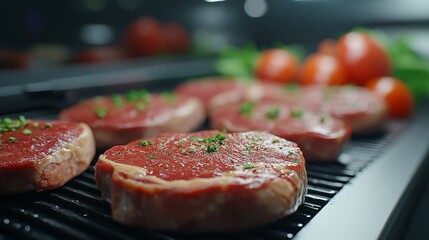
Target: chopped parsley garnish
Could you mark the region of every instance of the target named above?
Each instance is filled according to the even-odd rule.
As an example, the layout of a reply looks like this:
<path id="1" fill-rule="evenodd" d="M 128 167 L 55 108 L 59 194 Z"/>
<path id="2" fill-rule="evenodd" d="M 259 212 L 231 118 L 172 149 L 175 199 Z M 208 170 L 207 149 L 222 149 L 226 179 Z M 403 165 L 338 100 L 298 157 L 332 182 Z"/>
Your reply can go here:
<path id="1" fill-rule="evenodd" d="M 279 139 L 276 139 L 272 140 L 272 143 L 279 143 L 281 141 Z"/>
<path id="2" fill-rule="evenodd" d="M 101 96 L 96 96 L 95 98 L 94 96 L 94 101 L 98 103 L 101 103 L 103 101 L 103 97 Z"/>
<path id="3" fill-rule="evenodd" d="M 122 95 L 117 94 L 113 94 L 115 95 L 112 95 L 112 102 L 114 106 L 118 107 L 122 107 L 123 105 L 123 100 L 121 96 Z"/>
<path id="4" fill-rule="evenodd" d="M 197 167 L 194 165 L 191 167 L 194 169 Z"/>
<path id="5" fill-rule="evenodd" d="M 150 98 L 150 94 L 147 90 L 143 89 L 139 90 L 132 90 L 128 92 L 127 91 L 126 98 L 129 101 L 145 100 L 148 100 Z"/>
<path id="6" fill-rule="evenodd" d="M 185 141 L 183 140 L 179 140 L 181 141 L 177 142 L 177 145 L 181 147 L 184 147 L 185 145 Z"/>
<path id="7" fill-rule="evenodd" d="M 227 141 L 225 135 L 221 133 L 218 133 L 216 136 L 212 137 L 204 138 L 195 136 L 191 136 L 189 140 L 194 142 L 196 141 L 200 143 L 212 143 L 212 144 L 207 146 L 203 144 L 199 145 L 201 148 L 207 150 L 207 152 L 218 152 L 219 148 L 217 144 L 215 143 L 218 143 L 222 145 L 224 145 L 226 142 Z M 190 151 L 188 152 L 192 153 L 195 153 L 196 149 L 196 147 L 192 145 Z"/>
<path id="8" fill-rule="evenodd" d="M 299 85 L 295 83 L 290 83 L 283 86 L 284 91 L 285 90 L 293 92 L 291 91 L 297 91 L 299 89 Z"/>
<path id="9" fill-rule="evenodd" d="M 263 141 L 263 139 L 262 138 L 252 137 L 251 138 L 252 142 L 257 143 L 255 142 Z"/>
<path id="10" fill-rule="evenodd" d="M 170 105 L 174 105 L 176 101 L 176 97 L 173 93 L 169 92 L 163 92 L 161 95 L 162 98 Z"/>
<path id="11" fill-rule="evenodd" d="M 225 141 L 225 136 L 222 134 L 218 133 L 214 138 L 214 140 L 219 142 L 219 143 L 223 144 L 224 139 Z"/>
<path id="12" fill-rule="evenodd" d="M 139 144 L 139 146 L 151 146 L 152 144 L 152 142 L 150 141 L 141 141 Z"/>
<path id="13" fill-rule="evenodd" d="M 275 120 L 278 116 L 280 112 L 280 108 L 278 107 L 273 107 L 271 108 L 267 111 L 265 115 L 267 119 L 271 120 Z"/>
<path id="14" fill-rule="evenodd" d="M 254 110 L 255 104 L 254 102 L 246 102 L 242 104 L 241 104 L 238 111 L 239 111 L 239 113 L 243 115 L 248 117 L 251 116 Z"/>
<path id="15" fill-rule="evenodd" d="M 144 102 L 138 102 L 135 106 L 137 110 L 141 111 L 145 110 L 148 106 L 148 103 Z"/>
<path id="16" fill-rule="evenodd" d="M 293 156 L 297 156 L 298 155 L 294 152 L 290 150 L 289 149 L 287 157 Z"/>
<path id="17" fill-rule="evenodd" d="M 250 169 L 256 167 L 251 163 L 246 163 L 243 165 L 244 169 Z"/>
<path id="18" fill-rule="evenodd" d="M 103 107 L 98 107 L 94 109 L 94 112 L 98 118 L 105 118 L 107 114 L 107 109 Z"/>
<path id="19" fill-rule="evenodd" d="M 207 152 L 211 153 L 212 152 L 218 152 L 218 145 L 216 144 L 212 144 L 208 146 L 207 147 Z"/>
<path id="20" fill-rule="evenodd" d="M 149 157 L 150 159 L 154 159 L 155 158 L 154 155 L 150 155 Z"/>
<path id="21" fill-rule="evenodd" d="M 6 118 L 0 119 L 0 132 L 2 132 L 15 131 L 24 127 L 27 125 L 27 122 L 24 116 L 19 116 L 18 120 L 13 120 L 10 118 Z"/>
<path id="22" fill-rule="evenodd" d="M 326 119 L 325 118 L 324 116 L 320 116 L 319 122 L 322 123 L 324 123 Z"/>
<path id="23" fill-rule="evenodd" d="M 294 159 L 291 161 L 295 164 L 301 163 L 300 162 L 300 160 L 298 159 Z"/>
<path id="24" fill-rule="evenodd" d="M 41 125 L 37 122 L 33 122 L 32 125 L 32 126 L 37 128 L 38 127 Z"/>
<path id="25" fill-rule="evenodd" d="M 226 139 L 225 135 L 224 135 L 220 133 L 219 132 L 216 136 L 209 138 L 192 138 L 191 136 L 191 140 L 195 139 L 199 142 L 207 142 L 205 143 L 220 142 L 218 143 L 223 144 L 225 143 L 225 139 Z"/>
<path id="26" fill-rule="evenodd" d="M 7 141 L 14 143 L 18 141 L 18 138 L 14 137 L 9 137 L 9 140 Z"/>
<path id="27" fill-rule="evenodd" d="M 303 112 L 298 110 L 294 110 L 296 111 L 292 111 L 291 116 L 295 118 L 301 118 L 303 116 Z"/>
<path id="28" fill-rule="evenodd" d="M 47 128 L 51 128 L 54 126 L 50 123 L 46 123 L 45 126 Z"/>
<path id="29" fill-rule="evenodd" d="M 32 131 L 31 130 L 26 128 L 25 130 L 24 128 L 22 132 L 27 135 L 33 134 L 32 133 Z"/>
<path id="30" fill-rule="evenodd" d="M 23 126 L 27 125 L 27 124 L 26 120 L 24 116 L 20 115 L 18 119 L 19 119 L 20 125 Z"/>
<path id="31" fill-rule="evenodd" d="M 182 150 L 182 155 L 189 155 L 189 152 L 185 150 Z"/>
<path id="32" fill-rule="evenodd" d="M 190 145 L 189 153 L 196 153 L 196 147 L 192 145 L 191 147 Z"/>

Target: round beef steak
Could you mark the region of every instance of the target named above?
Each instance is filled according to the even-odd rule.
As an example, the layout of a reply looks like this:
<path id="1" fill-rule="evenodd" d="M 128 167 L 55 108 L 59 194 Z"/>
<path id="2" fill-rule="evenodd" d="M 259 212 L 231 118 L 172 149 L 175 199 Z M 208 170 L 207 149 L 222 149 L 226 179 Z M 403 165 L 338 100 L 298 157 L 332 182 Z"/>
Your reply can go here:
<path id="1" fill-rule="evenodd" d="M 351 134 L 351 130 L 343 121 L 333 118 L 326 114 L 303 109 L 298 107 L 292 108 L 282 100 L 267 99 L 256 102 L 248 102 L 226 106 L 218 109 L 210 114 L 210 120 L 212 127 L 219 130 L 226 130 L 230 132 L 241 132 L 258 130 L 262 131 L 266 131 L 280 137 L 297 143 L 300 148 L 303 152 L 305 157 L 308 161 L 335 161 L 344 146 L 348 141 Z"/>
<path id="2" fill-rule="evenodd" d="M 214 78 L 205 78 L 191 81 L 184 83 L 177 87 L 176 92 L 182 94 L 195 97 L 201 100 L 204 104 L 206 111 L 209 112 L 214 109 L 220 106 L 228 105 L 228 104 L 241 102 L 245 100 L 247 96 L 247 88 L 245 85 L 234 79 Z"/>
<path id="3" fill-rule="evenodd" d="M 60 112 L 60 119 L 71 121 L 87 123 L 94 132 L 97 148 L 107 148 L 116 145 L 128 143 L 139 138 L 153 136 L 163 132 L 187 132 L 195 130 L 203 124 L 206 118 L 203 105 L 200 100 L 195 98 L 178 94 L 165 93 L 161 94 L 151 94 L 144 90 L 131 91 L 124 95 L 117 95 L 98 97 L 82 102 Z"/>
<path id="4" fill-rule="evenodd" d="M 52 189 L 62 186 L 69 180 L 83 172 L 89 165 L 95 154 L 95 144 L 93 135 L 91 130 L 86 124 L 80 123 L 69 123 L 56 121 L 50 122 L 31 120 L 26 120 L 22 117 L 20 120 L 2 119 L 0 136 L 0 194 L 20 193 L 26 191 L 34 190 L 38 191 Z"/>
<path id="5" fill-rule="evenodd" d="M 113 219 L 129 226 L 141 226 L 149 229 L 190 232 L 233 232 L 251 229 L 267 224 L 294 212 L 303 201 L 307 186 L 307 180 L 304 157 L 296 144 L 270 134 L 261 132 L 252 132 L 227 134 L 217 131 L 204 131 L 195 133 L 179 134 L 167 134 L 135 141 L 123 146 L 115 146 L 101 155 L 95 167 L 95 179 L 103 197 L 111 203 Z"/>

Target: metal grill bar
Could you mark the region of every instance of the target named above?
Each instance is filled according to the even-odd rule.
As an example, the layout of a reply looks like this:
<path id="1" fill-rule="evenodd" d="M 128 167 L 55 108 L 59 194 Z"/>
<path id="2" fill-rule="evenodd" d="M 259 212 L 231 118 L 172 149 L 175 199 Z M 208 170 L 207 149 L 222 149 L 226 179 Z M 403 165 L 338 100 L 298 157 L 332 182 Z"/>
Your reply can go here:
<path id="1" fill-rule="evenodd" d="M 351 180 L 387 146 L 394 139 L 401 127 L 397 126 L 383 135 L 367 138 L 354 138 L 345 148 L 337 163 L 307 163 L 307 168 L 309 184 L 305 202 L 298 208 L 297 212 L 287 217 L 283 218 L 268 226 L 248 232 L 236 234 L 204 234 L 192 235 L 158 232 L 124 226 L 112 221 L 109 204 L 102 200 L 93 177 L 96 158 L 85 172 L 57 190 L 35 193 L 29 193 L 12 196 L 0 196 L 0 239 L 7 237 L 14 238 L 39 239 L 57 239 L 63 236 L 76 239 L 120 239 L 161 239 L 165 240 L 184 239 L 291 239 L 318 213 L 341 188 Z M 50 118 L 56 114 L 51 111 L 38 111 L 32 113 L 33 118 Z"/>

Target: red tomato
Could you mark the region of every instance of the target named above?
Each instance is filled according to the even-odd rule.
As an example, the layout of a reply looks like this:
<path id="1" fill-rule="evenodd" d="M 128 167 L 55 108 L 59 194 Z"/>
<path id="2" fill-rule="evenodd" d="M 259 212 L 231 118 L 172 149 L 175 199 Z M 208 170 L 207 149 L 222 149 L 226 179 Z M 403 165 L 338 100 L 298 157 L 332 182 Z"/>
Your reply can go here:
<path id="1" fill-rule="evenodd" d="M 73 61 L 75 62 L 86 63 L 90 63 L 111 62 L 123 58 L 124 56 L 123 52 L 119 48 L 115 47 L 92 47 L 94 48 L 89 48 L 81 52 L 74 56 Z"/>
<path id="2" fill-rule="evenodd" d="M 168 23 L 164 25 L 163 29 L 165 45 L 167 51 L 171 53 L 183 53 L 188 51 L 190 43 L 189 37 L 187 32 L 183 26 L 177 23 Z"/>
<path id="3" fill-rule="evenodd" d="M 29 54 L 25 52 L 15 51 L 4 50 L 0 50 L 0 69 L 6 68 L 17 69 L 24 69 L 29 67 L 31 61 L 30 56 Z"/>
<path id="4" fill-rule="evenodd" d="M 393 118 L 405 118 L 409 117 L 412 113 L 414 108 L 414 103 L 411 91 L 410 90 L 407 85 L 398 79 L 391 77 L 381 77 L 370 80 L 365 86 L 372 91 L 379 95 L 383 97 L 386 103 L 388 108 L 389 116 Z"/>
<path id="5" fill-rule="evenodd" d="M 300 79 L 300 83 L 304 85 L 316 84 L 321 85 L 342 85 L 346 83 L 345 75 L 343 70 L 337 59 L 333 56 L 325 54 L 320 53 L 316 53 L 308 57 L 304 63 L 302 69 Z"/>
<path id="6" fill-rule="evenodd" d="M 260 79 L 271 82 L 285 83 L 294 81 L 297 78 L 299 69 L 299 61 L 294 55 L 287 51 L 282 49 L 270 49 L 263 52 L 260 56 L 254 68 L 255 75 Z"/>
<path id="7" fill-rule="evenodd" d="M 318 52 L 325 54 L 332 55 L 332 56 L 336 56 L 337 52 L 337 44 L 336 40 L 330 39 L 324 39 L 318 46 Z"/>
<path id="8" fill-rule="evenodd" d="M 125 49 L 130 56 L 143 56 L 154 55 L 160 53 L 164 50 L 164 46 L 162 26 L 160 22 L 153 18 L 147 17 L 141 17 L 136 20 L 130 24 L 125 33 L 124 39 Z"/>
<path id="9" fill-rule="evenodd" d="M 384 48 L 381 46 L 377 40 L 367 33 L 363 32 L 350 32 L 340 38 L 337 45 L 337 55 L 340 62 L 343 66 L 348 80 L 358 85 L 362 85 L 374 78 L 384 76 L 390 75 L 392 69 L 390 60 L 388 55 Z"/>

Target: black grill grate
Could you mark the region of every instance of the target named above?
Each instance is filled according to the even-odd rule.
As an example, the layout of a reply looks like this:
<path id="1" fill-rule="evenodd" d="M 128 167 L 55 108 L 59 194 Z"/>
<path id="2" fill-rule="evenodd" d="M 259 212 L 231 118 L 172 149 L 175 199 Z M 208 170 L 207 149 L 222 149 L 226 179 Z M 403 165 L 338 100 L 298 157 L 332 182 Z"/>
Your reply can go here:
<path id="1" fill-rule="evenodd" d="M 268 226 L 252 231 L 238 234 L 226 235 L 192 235 L 158 232 L 123 226 L 113 221 L 111 217 L 109 204 L 103 201 L 93 179 L 95 159 L 90 167 L 85 172 L 62 187 L 56 190 L 37 193 L 28 193 L 12 196 L 0 196 L 0 239 L 18 238 L 33 239 L 57 239 L 63 237 L 79 239 L 220 239 L 290 239 L 312 219 L 329 201 L 334 195 L 380 153 L 403 129 L 403 124 L 389 125 L 386 134 L 364 138 L 353 138 L 345 148 L 338 161 L 331 163 L 307 163 L 307 168 L 309 184 L 305 201 L 293 215 L 283 218 Z M 49 119 L 56 117 L 56 111 L 35 111 L 24 113 L 28 118 Z"/>

